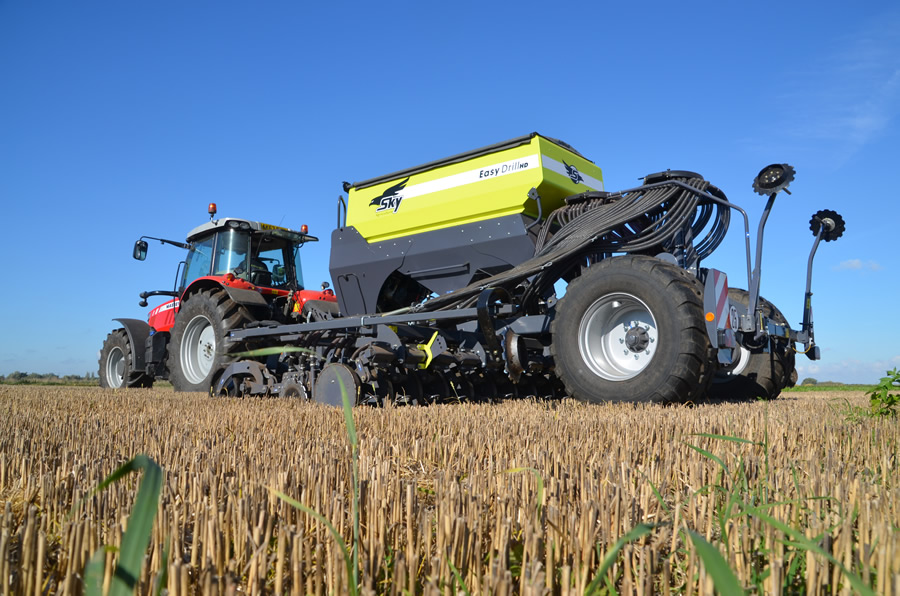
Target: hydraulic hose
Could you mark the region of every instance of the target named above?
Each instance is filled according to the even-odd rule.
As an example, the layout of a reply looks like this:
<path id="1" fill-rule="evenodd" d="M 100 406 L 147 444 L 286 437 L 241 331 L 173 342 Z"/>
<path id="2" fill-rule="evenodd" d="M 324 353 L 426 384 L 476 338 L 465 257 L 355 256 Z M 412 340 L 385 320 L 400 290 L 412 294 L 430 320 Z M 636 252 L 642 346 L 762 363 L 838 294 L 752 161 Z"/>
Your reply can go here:
<path id="1" fill-rule="evenodd" d="M 588 192 L 568 198 L 567 205 L 556 210 L 547 217 L 537 236 L 534 257 L 510 269 L 445 295 L 434 298 L 416 307 L 418 311 L 430 311 L 469 306 L 481 290 L 487 287 L 505 287 L 510 290 L 516 285 L 533 276 L 523 296 L 523 302 L 542 294 L 583 257 L 610 253 L 673 252 L 680 241 L 690 257 L 700 260 L 710 255 L 723 240 L 730 221 L 729 209 L 701 198 L 700 191 L 727 200 L 723 192 L 702 178 L 679 178 L 678 180 L 698 192 L 673 184 L 657 183 L 615 193 Z M 710 219 L 713 223 L 704 237 L 696 243 L 692 240 L 710 225 Z"/>

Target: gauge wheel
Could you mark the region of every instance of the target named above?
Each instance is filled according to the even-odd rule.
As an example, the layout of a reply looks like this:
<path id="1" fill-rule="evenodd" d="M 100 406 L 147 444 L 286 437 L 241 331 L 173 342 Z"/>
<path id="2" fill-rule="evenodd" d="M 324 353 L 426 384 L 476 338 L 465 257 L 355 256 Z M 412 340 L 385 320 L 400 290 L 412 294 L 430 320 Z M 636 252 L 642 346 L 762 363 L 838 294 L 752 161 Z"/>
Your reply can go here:
<path id="1" fill-rule="evenodd" d="M 756 399 L 774 399 L 780 394 L 781 390 L 796 383 L 795 354 L 793 343 L 783 338 L 767 338 L 756 344 L 747 341 L 735 348 L 730 365 L 719 365 L 710 387 L 710 395 L 717 399 L 741 400 Z M 764 315 L 776 323 L 787 326 L 787 321 L 781 311 L 766 299 L 759 297 Z M 732 304 L 739 304 L 746 310 L 749 303 L 749 293 L 745 290 L 737 288 L 729 288 L 729 299 Z"/>
<path id="2" fill-rule="evenodd" d="M 705 330 L 701 283 L 686 271 L 656 258 L 643 256 L 621 256 L 603 260 L 572 281 L 557 305 L 551 331 L 553 339 L 551 347 L 557 375 L 564 384 L 568 395 L 582 401 L 598 403 L 612 401 L 630 402 L 681 403 L 696 401 L 705 395 L 713 370 L 714 353 Z"/>

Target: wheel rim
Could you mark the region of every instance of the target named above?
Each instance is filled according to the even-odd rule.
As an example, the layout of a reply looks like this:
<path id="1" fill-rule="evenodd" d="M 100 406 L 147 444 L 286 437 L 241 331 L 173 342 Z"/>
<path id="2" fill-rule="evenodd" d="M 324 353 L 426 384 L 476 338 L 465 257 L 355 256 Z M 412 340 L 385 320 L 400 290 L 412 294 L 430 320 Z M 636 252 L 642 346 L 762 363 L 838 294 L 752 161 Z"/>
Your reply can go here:
<path id="1" fill-rule="evenodd" d="M 187 325 L 183 335 L 180 352 L 180 358 L 185 379 L 194 384 L 199 384 L 207 378 L 214 364 L 216 353 L 216 342 L 215 331 L 209 320 L 204 315 L 197 315 Z"/>
<path id="2" fill-rule="evenodd" d="M 121 348 L 115 347 L 110 350 L 106 363 L 106 375 L 108 383 L 111 388 L 118 388 L 122 387 L 124 383 L 125 357 L 123 350 Z"/>
<path id="3" fill-rule="evenodd" d="M 651 310 L 642 300 L 628 293 L 613 293 L 600 298 L 589 307 L 582 318 L 579 328 L 578 346 L 582 357 L 592 372 L 604 379 L 612 381 L 624 381 L 636 376 L 649 366 L 658 348 L 658 327 Z"/>

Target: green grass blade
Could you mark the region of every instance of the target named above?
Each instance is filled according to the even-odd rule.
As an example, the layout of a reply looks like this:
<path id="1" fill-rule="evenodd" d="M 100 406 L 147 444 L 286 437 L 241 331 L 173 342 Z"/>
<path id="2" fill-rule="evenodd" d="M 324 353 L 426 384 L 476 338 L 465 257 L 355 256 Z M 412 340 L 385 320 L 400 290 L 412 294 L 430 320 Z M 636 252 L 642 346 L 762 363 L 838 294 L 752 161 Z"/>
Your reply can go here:
<path id="1" fill-rule="evenodd" d="M 688 443 L 684 443 L 684 444 L 719 464 L 725 472 L 725 474 L 731 476 L 727 466 L 723 460 L 709 451 Z"/>
<path id="2" fill-rule="evenodd" d="M 116 568 L 110 590 L 110 596 L 128 596 L 133 594 L 140 574 L 141 568 L 151 537 L 152 527 L 157 511 L 162 483 L 162 470 L 154 461 L 145 455 L 138 455 L 120 468 L 130 472 L 142 469 L 144 473 L 126 531 L 122 539 L 119 562 Z"/>
<path id="3" fill-rule="evenodd" d="M 275 346 L 271 347 L 261 348 L 240 352 L 231 353 L 231 356 L 239 358 L 253 358 L 280 354 L 285 353 L 302 352 L 316 356 L 316 353 L 308 348 L 293 346 Z"/>
<path id="4" fill-rule="evenodd" d="M 790 537 L 794 542 L 800 544 L 805 550 L 813 552 L 824 557 L 839 568 L 848 580 L 853 588 L 858 594 L 874 596 L 874 591 L 863 582 L 861 578 L 849 571 L 843 564 L 822 548 L 816 543 L 808 539 L 803 533 L 772 517 L 764 513 L 757 511 L 754 515 L 762 521 L 782 531 L 785 535 Z"/>
<path id="5" fill-rule="evenodd" d="M 359 585 L 360 522 L 359 509 L 360 497 L 358 463 L 358 436 L 353 414 L 353 404 L 344 385 L 342 378 L 338 376 L 338 381 L 341 391 L 345 424 L 352 453 L 353 505 L 352 515 L 353 521 L 353 542 L 354 546 L 352 560 L 352 583 L 354 588 Z"/>
<path id="6" fill-rule="evenodd" d="M 459 572 L 452 562 L 448 555 L 447 560 L 448 564 L 450 567 L 455 579 L 455 585 L 458 586 L 460 591 L 462 591 L 465 596 L 472 596 Z"/>
<path id="7" fill-rule="evenodd" d="M 778 506 L 789 505 L 798 505 L 807 501 L 827 500 L 829 501 L 834 500 L 834 497 L 828 496 L 818 496 L 816 497 L 804 497 L 795 499 L 780 501 L 776 501 L 750 507 L 742 508 L 740 512 L 732 517 L 736 517 L 744 515 L 756 515 Z"/>
<path id="8" fill-rule="evenodd" d="M 170 549 L 170 540 L 167 539 L 163 550 L 162 563 L 162 567 L 159 574 L 156 579 L 153 592 L 154 596 L 161 596 L 163 590 L 168 588 L 168 561 Z"/>
<path id="9" fill-rule="evenodd" d="M 337 378 L 342 396 L 344 418 L 350 444 L 354 451 L 358 446 L 358 440 L 357 431 L 353 417 L 353 404 L 347 391 L 342 379 L 339 375 Z"/>
<path id="10" fill-rule="evenodd" d="M 90 596 L 101 596 L 104 576 L 105 563 L 105 559 L 107 548 L 101 546 L 93 555 L 85 567 L 84 574 L 84 593 Z"/>
<path id="11" fill-rule="evenodd" d="M 717 439 L 740 443 L 759 445 L 762 444 L 747 439 L 738 437 L 723 435 L 707 433 L 692 433 L 691 436 L 697 436 L 715 439 Z"/>
<path id="12" fill-rule="evenodd" d="M 660 492 L 654 484 L 643 471 L 639 471 L 640 475 L 641 474 L 651 487 L 657 500 L 667 515 L 671 515 L 671 511 L 665 502 Z"/>
<path id="13" fill-rule="evenodd" d="M 90 492 L 79 500 L 74 504 L 66 518 L 67 521 L 73 517 L 76 512 L 85 501 L 104 489 L 114 482 L 119 480 L 133 471 L 140 468 L 135 466 L 135 461 L 139 458 L 145 458 L 151 462 L 153 461 L 143 455 L 139 455 L 121 466 L 109 475 L 102 481 Z M 154 461 L 152 465 L 156 465 Z"/>
<path id="14" fill-rule="evenodd" d="M 157 512 L 162 483 L 162 470 L 152 459 L 142 453 L 125 463 L 109 475 L 88 494 L 74 505 L 68 517 L 71 518 L 84 501 L 132 472 L 143 470 L 144 475 L 140 483 L 133 510 L 128 519 L 127 530 L 123 536 L 118 565 L 114 572 L 109 594 L 113 596 L 134 594 L 144 557 L 150 540 L 153 523 Z M 85 569 L 86 585 L 86 593 L 99 595 L 102 587 L 96 592 L 92 592 L 98 572 L 102 585 L 106 548 L 97 551 L 91 559 Z"/>
<path id="15" fill-rule="evenodd" d="M 649 534 L 657 527 L 664 524 L 651 524 L 641 523 L 636 526 L 617 541 L 606 555 L 592 580 L 585 590 L 585 594 L 595 594 L 599 590 L 608 570 L 614 563 L 619 553 L 626 543 L 639 539 Z"/>
<path id="16" fill-rule="evenodd" d="M 745 592 L 739 581 L 719 551 L 702 536 L 693 531 L 688 530 L 689 537 L 702 561 L 707 572 L 712 579 L 716 590 L 719 594 L 730 595 L 744 594 Z"/>
<path id="17" fill-rule="evenodd" d="M 350 593 L 354 596 L 358 595 L 358 586 L 353 583 L 353 572 L 351 558 L 346 544 L 341 535 L 331 523 L 323 516 L 314 510 L 302 504 L 278 490 L 268 487 L 268 490 L 277 497 L 299 510 L 310 515 L 325 526 L 332 535 L 340 550 L 345 562 L 348 583 L 350 584 Z"/>

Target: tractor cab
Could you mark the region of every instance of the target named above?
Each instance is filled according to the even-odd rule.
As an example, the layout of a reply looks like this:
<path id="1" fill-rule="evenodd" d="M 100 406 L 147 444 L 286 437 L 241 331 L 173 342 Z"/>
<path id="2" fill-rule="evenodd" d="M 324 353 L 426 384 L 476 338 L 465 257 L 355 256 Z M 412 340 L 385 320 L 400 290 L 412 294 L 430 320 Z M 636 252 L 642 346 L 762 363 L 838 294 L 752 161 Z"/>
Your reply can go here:
<path id="1" fill-rule="evenodd" d="M 179 266 L 174 289 L 142 292 L 140 305 L 147 307 L 147 298 L 154 296 L 167 296 L 173 299 L 150 312 L 149 323 L 158 330 L 167 330 L 172 326 L 179 303 L 188 294 L 211 285 L 224 287 L 230 290 L 250 290 L 259 297 L 255 302 L 259 304 L 270 302 L 275 297 L 285 297 L 297 292 L 305 295 L 301 271 L 300 248 L 307 242 L 319 240 L 307 233 L 307 226 L 303 224 L 299 232 L 278 226 L 236 218 L 216 218 L 216 204 L 210 203 L 209 208 L 210 221 L 195 228 L 188 234 L 186 243 L 143 235 L 135 244 L 133 254 L 136 260 L 146 260 L 149 239 L 186 249 L 188 254 Z"/>
<path id="2" fill-rule="evenodd" d="M 305 242 L 317 239 L 304 233 L 262 223 L 232 218 L 225 218 L 199 226 L 188 235 L 189 248 L 179 285 L 182 292 L 196 280 L 203 277 L 215 277 L 240 284 L 239 280 L 256 287 L 275 290 L 279 293 L 303 289 L 300 261 L 300 248 Z"/>

